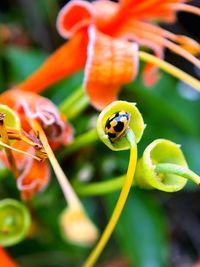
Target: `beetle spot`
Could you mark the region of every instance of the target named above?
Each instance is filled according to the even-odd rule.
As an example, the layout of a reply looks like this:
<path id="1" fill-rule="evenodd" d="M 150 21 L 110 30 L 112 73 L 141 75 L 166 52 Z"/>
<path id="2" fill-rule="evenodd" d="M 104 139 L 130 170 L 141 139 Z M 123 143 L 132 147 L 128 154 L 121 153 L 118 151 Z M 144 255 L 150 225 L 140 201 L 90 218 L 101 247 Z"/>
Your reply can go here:
<path id="1" fill-rule="evenodd" d="M 122 131 L 124 127 L 124 123 L 120 121 L 118 121 L 116 125 L 115 127 L 114 125 L 114 130 L 117 132 L 121 132 Z"/>

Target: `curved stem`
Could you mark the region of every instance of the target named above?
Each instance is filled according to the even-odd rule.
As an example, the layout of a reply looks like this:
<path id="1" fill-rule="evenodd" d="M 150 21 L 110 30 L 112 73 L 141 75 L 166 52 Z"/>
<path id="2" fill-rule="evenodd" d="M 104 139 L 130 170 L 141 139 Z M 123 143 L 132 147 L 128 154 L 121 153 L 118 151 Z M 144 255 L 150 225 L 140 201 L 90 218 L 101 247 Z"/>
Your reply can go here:
<path id="1" fill-rule="evenodd" d="M 93 196 L 102 195 L 110 193 L 117 191 L 121 189 L 124 182 L 125 176 L 126 175 L 124 175 L 104 181 L 91 183 L 87 184 L 79 183 L 74 183 L 74 188 L 78 195 L 85 196 Z"/>
<path id="2" fill-rule="evenodd" d="M 98 137 L 97 132 L 95 127 L 94 129 L 92 129 L 87 132 L 82 134 L 75 139 L 72 143 L 67 146 L 63 148 L 62 149 L 58 154 L 58 159 L 61 159 L 76 151 L 81 148 L 98 140 Z"/>
<path id="3" fill-rule="evenodd" d="M 198 91 L 200 91 L 200 83 L 199 81 L 183 71 L 177 68 L 169 63 L 165 62 L 165 61 L 158 58 L 152 55 L 142 51 L 139 51 L 139 58 L 144 61 L 147 62 L 151 63 L 157 66 L 164 71 L 177 78 L 178 79 L 183 81 L 189 85 L 193 87 Z"/>
<path id="4" fill-rule="evenodd" d="M 161 164 L 157 164 L 155 167 L 155 171 L 159 173 L 161 173 L 174 174 L 182 177 L 186 179 L 188 179 L 192 181 L 198 185 L 200 185 L 200 177 L 196 174 L 186 167 L 181 166 L 176 164 L 168 163 L 163 163 Z"/>
<path id="5" fill-rule="evenodd" d="M 79 200 L 72 187 L 63 171 L 60 166 L 49 144 L 46 136 L 42 128 L 38 122 L 36 121 L 32 121 L 33 127 L 39 134 L 39 136 L 40 140 L 44 147 L 52 166 L 56 175 L 58 181 L 65 197 L 66 201 L 67 201 L 69 206 L 72 207 L 78 207 L 78 208 L 82 207 L 82 206 Z"/>
<path id="6" fill-rule="evenodd" d="M 88 184 L 77 184 L 79 183 L 74 184 L 74 187 L 77 193 L 82 196 L 93 196 L 102 195 L 110 193 L 117 191 L 121 189 L 123 185 L 125 177 L 125 175 L 124 175 L 110 179 L 106 181 L 96 182 Z M 172 174 L 174 174 L 186 179 L 188 179 L 192 181 L 198 185 L 200 185 L 200 177 L 196 174 L 186 167 L 181 166 L 176 164 L 168 163 L 161 163 L 163 164 L 159 164 L 155 165 L 155 171 L 159 173 Z"/>
<path id="7" fill-rule="evenodd" d="M 77 100 L 75 104 L 71 106 L 71 108 L 67 111 L 65 112 L 68 119 L 71 120 L 78 116 L 80 114 L 88 107 L 89 103 L 89 101 L 87 95 L 83 95 L 80 99 Z"/>
<path id="8" fill-rule="evenodd" d="M 67 116 L 68 119 L 71 119 L 75 117 L 79 114 L 88 106 L 89 102 L 87 95 L 86 95 L 82 86 L 79 87 L 74 93 L 62 102 L 59 106 L 60 111 Z"/>
<path id="9" fill-rule="evenodd" d="M 129 140 L 131 147 L 130 152 L 130 156 L 127 174 L 124 183 L 119 197 L 117 203 L 115 207 L 112 215 L 99 241 L 94 249 L 86 261 L 83 265 L 83 267 L 90 267 L 94 265 L 101 253 L 109 239 L 117 223 L 122 211 L 128 196 L 128 194 L 132 185 L 134 175 L 136 166 L 137 158 L 137 146 L 135 142 L 135 138 L 133 133 L 132 130 L 128 130 L 127 133 L 127 139 Z"/>

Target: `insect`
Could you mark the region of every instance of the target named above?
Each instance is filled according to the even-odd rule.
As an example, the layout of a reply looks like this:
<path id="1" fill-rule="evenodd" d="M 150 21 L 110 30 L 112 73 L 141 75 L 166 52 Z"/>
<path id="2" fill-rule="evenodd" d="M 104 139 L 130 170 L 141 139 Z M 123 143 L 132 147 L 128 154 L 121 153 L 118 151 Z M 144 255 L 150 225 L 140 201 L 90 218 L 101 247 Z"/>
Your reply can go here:
<path id="1" fill-rule="evenodd" d="M 111 142 L 112 143 L 119 139 L 124 135 L 127 128 L 129 124 L 130 119 L 130 115 L 129 113 L 124 111 L 120 111 L 112 115 L 107 121 L 105 127 L 105 131 L 108 136 L 108 137 Z"/>

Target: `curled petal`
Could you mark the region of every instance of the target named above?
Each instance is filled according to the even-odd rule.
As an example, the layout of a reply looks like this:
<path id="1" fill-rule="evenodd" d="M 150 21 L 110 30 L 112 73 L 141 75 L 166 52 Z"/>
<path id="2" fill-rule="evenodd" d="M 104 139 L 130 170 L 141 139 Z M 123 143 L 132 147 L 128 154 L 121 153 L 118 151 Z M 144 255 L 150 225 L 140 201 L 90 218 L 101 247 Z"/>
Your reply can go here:
<path id="1" fill-rule="evenodd" d="M 50 170 L 48 164 L 45 162 L 39 162 L 30 158 L 25 161 L 25 165 L 24 166 L 23 171 L 19 177 L 17 179 L 17 184 L 18 188 L 21 192 L 21 196 L 23 200 L 30 200 L 36 193 L 45 189 L 49 182 L 50 176 Z"/>
<path id="2" fill-rule="evenodd" d="M 114 2 L 106 0 L 103 0 L 99 1 L 94 1 L 92 4 L 94 8 L 95 16 L 95 24 L 98 29 L 103 32 L 105 32 L 104 31 L 112 20 L 116 13 L 118 9 L 118 4 Z"/>
<path id="3" fill-rule="evenodd" d="M 28 122 L 29 119 L 37 119 L 42 125 L 49 139 L 53 141 L 57 141 L 66 144 L 72 139 L 72 134 L 73 132 L 70 125 L 65 123 L 64 120 L 58 111 L 55 105 L 48 99 L 34 93 L 20 90 L 21 89 L 14 88 L 3 93 L 0 97 L 0 101 L 6 104 L 11 107 L 16 111 L 17 111 L 20 116 L 22 122 L 22 126 L 24 130 L 29 131 L 30 129 Z"/>
<path id="4" fill-rule="evenodd" d="M 136 183 L 139 187 L 147 189 L 151 189 L 155 188 L 163 191 L 170 192 L 174 192 L 182 189 L 185 185 L 187 181 L 186 179 L 180 176 L 168 173 L 169 174 L 158 174 L 155 169 L 156 165 L 162 163 L 170 163 L 179 165 L 187 168 L 187 163 L 183 154 L 180 148 L 180 146 L 168 140 L 162 139 L 158 139 L 154 141 L 149 145 L 148 145 L 143 154 L 142 158 L 138 162 L 135 177 Z"/>
<path id="5" fill-rule="evenodd" d="M 20 153 L 13 151 L 13 155 L 15 159 L 16 163 L 17 166 L 20 171 L 20 176 L 15 178 L 17 178 L 17 186 L 20 191 L 21 191 L 21 195 L 24 200 L 28 200 L 32 198 L 36 193 L 45 189 L 49 182 L 50 178 L 50 170 L 49 165 L 45 162 L 38 161 L 32 158 Z M 34 154 L 34 149 L 24 142 L 22 141 L 16 141 L 12 146 L 17 149 L 18 149 L 22 150 L 31 154 Z M 9 164 L 6 157 L 4 152 L 0 150 L 0 159 L 3 164 L 7 167 L 9 168 Z"/>
<path id="6" fill-rule="evenodd" d="M 156 57 L 161 58 L 162 60 L 164 52 L 163 46 L 152 41 L 147 38 L 145 38 L 145 34 L 143 34 L 143 29 L 138 21 L 135 21 L 133 18 L 126 20 L 126 24 L 124 21 L 124 24 L 119 27 L 115 33 L 115 36 L 122 38 L 126 40 L 131 40 L 137 43 L 141 46 L 144 46 L 149 48 L 155 53 Z M 158 69 L 155 65 L 148 63 L 144 65 L 144 68 L 142 74 L 145 85 L 150 86 L 154 85 L 158 80 L 159 78 Z M 146 23 L 145 25 L 145 29 L 147 29 L 147 30 L 152 27 L 151 24 Z M 154 34 L 160 34 L 158 33 L 162 31 L 160 28 L 156 28 L 157 32 Z"/>
<path id="7" fill-rule="evenodd" d="M 57 20 L 57 29 L 61 36 L 65 38 L 69 38 L 73 36 L 76 32 L 85 26 L 89 25 L 91 23 L 94 18 L 94 11 L 91 4 L 85 1 L 77 0 L 73 1 L 72 1 L 64 6 L 59 13 Z"/>
<path id="8" fill-rule="evenodd" d="M 89 35 L 88 56 L 85 71 L 84 86 L 88 94 L 92 104 L 97 108 L 101 110 L 107 105 L 116 99 L 121 85 L 129 82 L 134 79 L 134 78 L 137 73 L 138 65 L 138 45 L 124 41 L 107 36 L 99 32 L 92 26 L 89 29 Z"/>
<path id="9" fill-rule="evenodd" d="M 65 144 L 65 145 L 69 144 L 73 141 L 74 131 L 74 130 L 70 123 L 66 122 L 65 121 L 64 128 L 61 135 L 55 139 L 55 140 L 51 138 L 50 140 L 49 138 L 49 143 L 52 149 L 55 150 L 61 145 Z M 46 134 L 46 131 L 45 132 Z M 48 134 L 47 135 L 48 137 Z"/>

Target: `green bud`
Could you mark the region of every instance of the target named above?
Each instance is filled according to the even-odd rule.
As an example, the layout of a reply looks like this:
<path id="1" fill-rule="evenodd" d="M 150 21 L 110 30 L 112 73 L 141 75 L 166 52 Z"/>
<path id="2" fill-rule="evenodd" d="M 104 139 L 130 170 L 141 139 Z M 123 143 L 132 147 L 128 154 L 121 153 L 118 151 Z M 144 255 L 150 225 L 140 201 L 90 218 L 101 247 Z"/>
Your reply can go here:
<path id="1" fill-rule="evenodd" d="M 0 245 L 5 246 L 3 247 L 15 245 L 25 238 L 29 229 L 30 224 L 31 222 L 30 215 L 28 210 L 21 202 L 11 199 L 5 199 L 0 201 Z"/>
<path id="2" fill-rule="evenodd" d="M 163 164 L 168 163 L 168 164 L 173 164 L 187 168 L 187 163 L 183 154 L 180 148 L 180 146 L 168 140 L 162 139 L 156 139 L 152 143 L 148 145 L 143 154 L 142 158 L 138 161 L 135 176 L 135 184 L 140 187 L 146 189 L 157 189 L 168 192 L 174 192 L 180 190 L 186 185 L 187 179 L 173 173 L 171 171 L 167 172 L 159 172 L 156 168 L 159 164 Z M 174 172 L 178 172 L 175 169 Z"/>
<path id="3" fill-rule="evenodd" d="M 126 137 L 126 133 L 130 128 L 135 136 L 135 140 L 137 144 L 140 140 L 142 136 L 143 132 L 145 128 L 145 125 L 141 114 L 137 108 L 135 103 L 132 103 L 124 101 L 116 101 L 114 102 L 113 102 L 104 109 L 100 114 L 97 121 L 97 132 L 99 136 L 100 139 L 111 149 L 116 151 L 121 150 L 125 150 L 130 149 L 130 143 L 127 139 Z M 106 124 L 107 122 L 112 116 L 121 111 L 125 111 L 129 114 L 130 118 L 129 122 L 122 136 L 121 136 L 113 142 L 110 140 L 108 135 L 106 132 Z"/>

